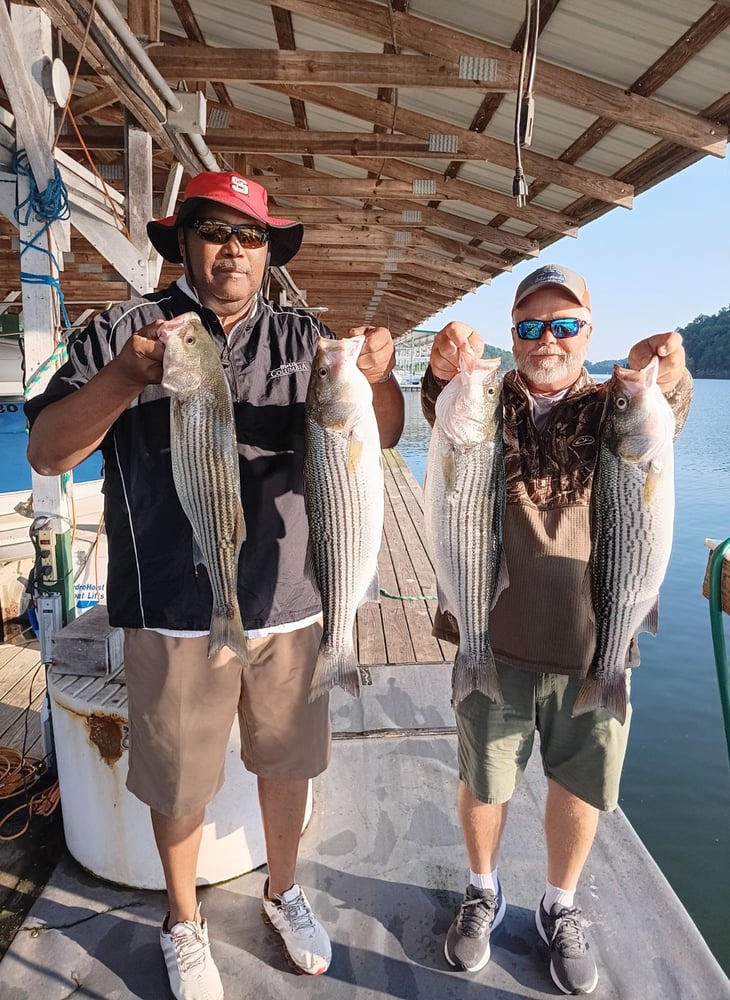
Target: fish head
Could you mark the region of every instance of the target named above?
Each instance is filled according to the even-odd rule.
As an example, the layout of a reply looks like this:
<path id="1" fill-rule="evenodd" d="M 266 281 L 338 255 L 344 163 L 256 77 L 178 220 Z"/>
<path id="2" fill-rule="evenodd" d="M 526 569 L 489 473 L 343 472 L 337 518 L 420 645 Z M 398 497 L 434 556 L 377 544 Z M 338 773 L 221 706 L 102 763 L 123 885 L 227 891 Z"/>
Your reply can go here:
<path id="1" fill-rule="evenodd" d="M 659 360 L 655 355 L 646 367 L 638 371 L 614 365 L 614 373 L 609 385 L 606 408 L 604 437 L 614 454 L 625 462 L 643 464 L 650 462 L 670 444 L 674 436 L 675 422 L 672 411 L 657 383 Z"/>
<path id="2" fill-rule="evenodd" d="M 306 404 L 309 417 L 322 426 L 334 429 L 349 429 L 362 407 L 372 405 L 372 390 L 366 377 L 356 365 L 365 341 L 364 335 L 341 339 L 319 338 L 317 350 L 312 365 Z"/>
<path id="3" fill-rule="evenodd" d="M 175 396 L 184 398 L 199 390 L 207 383 L 214 372 L 220 369 L 221 364 L 215 344 L 196 313 L 189 312 L 164 322 L 157 328 L 158 337 L 165 345 L 162 386 Z"/>
<path id="4" fill-rule="evenodd" d="M 497 438 L 501 433 L 501 388 L 500 359 L 481 359 L 463 349 L 460 353 L 460 370 L 439 395 L 436 404 L 436 419 L 447 438 L 457 447 L 467 447 Z"/>

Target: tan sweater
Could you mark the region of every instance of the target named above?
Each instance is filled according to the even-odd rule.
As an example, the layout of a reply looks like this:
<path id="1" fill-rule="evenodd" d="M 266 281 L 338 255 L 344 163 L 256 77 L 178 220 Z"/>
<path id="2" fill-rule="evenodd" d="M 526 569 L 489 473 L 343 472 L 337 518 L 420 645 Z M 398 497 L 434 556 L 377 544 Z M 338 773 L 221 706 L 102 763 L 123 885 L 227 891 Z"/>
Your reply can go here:
<path id="1" fill-rule="evenodd" d="M 532 420 L 532 399 L 519 373 L 507 372 L 503 385 L 504 437 L 507 496 L 503 542 L 510 582 L 490 614 L 490 638 L 496 656 L 519 667 L 540 672 L 568 673 L 585 672 L 592 659 L 597 635 L 592 617 L 588 564 L 590 553 L 590 493 L 598 449 L 598 433 L 605 400 L 605 385 L 596 384 L 584 369 L 564 399 L 555 405 L 541 433 Z M 692 379 L 687 371 L 667 398 L 675 414 L 678 434 L 685 422 L 692 396 Z M 425 417 L 433 425 L 435 400 L 446 383 L 436 379 L 428 368 L 422 384 L 422 404 Z M 458 644 L 458 627 L 452 615 L 437 612 L 433 631 L 435 636 Z"/>

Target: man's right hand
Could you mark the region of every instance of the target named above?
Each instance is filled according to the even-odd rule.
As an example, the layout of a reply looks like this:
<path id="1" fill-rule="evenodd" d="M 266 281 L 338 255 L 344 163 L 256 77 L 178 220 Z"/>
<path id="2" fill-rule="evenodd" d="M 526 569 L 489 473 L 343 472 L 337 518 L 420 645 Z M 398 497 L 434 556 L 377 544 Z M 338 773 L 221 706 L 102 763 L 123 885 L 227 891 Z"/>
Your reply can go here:
<path id="1" fill-rule="evenodd" d="M 435 336 L 432 346 L 429 362 L 433 375 L 443 381 L 449 381 L 459 372 L 459 355 L 461 350 L 467 348 L 477 357 L 481 357 L 484 346 L 484 342 L 478 333 L 467 324 L 457 321 L 451 321 Z"/>
<path id="2" fill-rule="evenodd" d="M 124 345 L 117 359 L 117 363 L 126 381 L 131 385 L 139 387 L 140 391 L 147 385 L 161 383 L 163 375 L 162 359 L 164 354 L 165 346 L 159 339 L 157 331 L 163 320 L 155 320 L 132 335 Z"/>

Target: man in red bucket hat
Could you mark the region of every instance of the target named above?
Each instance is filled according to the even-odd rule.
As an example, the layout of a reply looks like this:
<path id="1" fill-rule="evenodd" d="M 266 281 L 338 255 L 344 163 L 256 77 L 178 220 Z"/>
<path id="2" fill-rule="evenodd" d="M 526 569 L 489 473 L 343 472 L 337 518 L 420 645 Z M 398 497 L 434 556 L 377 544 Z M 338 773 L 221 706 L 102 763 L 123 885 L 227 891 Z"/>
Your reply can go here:
<path id="1" fill-rule="evenodd" d="M 234 172 L 203 172 L 192 179 L 185 189 L 183 201 L 176 215 L 148 223 L 147 229 L 150 241 L 164 259 L 179 264 L 183 259 L 181 248 L 178 244 L 178 228 L 195 218 L 206 201 L 226 206 L 246 216 L 267 229 L 270 255 L 269 263 L 273 266 L 283 266 L 299 251 L 303 235 L 303 225 L 292 220 L 277 218 L 269 214 L 267 191 L 263 186 Z"/>
<path id="2" fill-rule="evenodd" d="M 125 663 L 131 739 L 128 788 L 148 806 L 167 885 L 169 911 L 159 934 L 172 992 L 180 1000 L 221 1000 L 223 989 L 196 896 L 196 866 L 206 806 L 221 785 L 228 736 L 238 711 L 244 766 L 256 774 L 269 864 L 262 897 L 265 916 L 281 937 L 290 960 L 302 973 L 325 973 L 331 959 L 330 941 L 294 876 L 310 778 L 327 768 L 330 744 L 328 697 L 307 700 L 321 633 L 319 597 L 304 571 L 308 535 L 302 478 L 306 390 L 318 339 L 336 335 L 307 311 L 277 305 L 262 294 L 268 267 L 287 264 L 302 244 L 303 225 L 270 215 L 264 187 L 234 172 L 204 172 L 191 179 L 176 215 L 147 224 L 150 241 L 166 260 L 184 267 L 180 277 L 165 289 L 113 307 L 97 317 L 71 347 L 68 360 L 41 394 L 28 402 L 30 464 L 42 475 L 60 475 L 101 447 L 105 464 L 105 518 L 109 546 L 108 609 L 111 624 L 125 628 Z M 195 569 L 192 530 L 177 497 L 171 467 L 169 397 L 160 387 L 164 346 L 156 332 L 162 321 L 194 311 L 218 347 L 232 394 L 247 533 L 239 565 L 238 598 L 247 636 L 250 665 L 226 648 L 209 659 L 207 652 L 212 596 L 206 572 Z M 392 337 L 386 328 L 360 327 L 343 334 L 366 336 L 357 364 L 369 380 L 383 448 L 396 445 L 403 427 L 404 400 L 392 372 L 395 361 Z"/>

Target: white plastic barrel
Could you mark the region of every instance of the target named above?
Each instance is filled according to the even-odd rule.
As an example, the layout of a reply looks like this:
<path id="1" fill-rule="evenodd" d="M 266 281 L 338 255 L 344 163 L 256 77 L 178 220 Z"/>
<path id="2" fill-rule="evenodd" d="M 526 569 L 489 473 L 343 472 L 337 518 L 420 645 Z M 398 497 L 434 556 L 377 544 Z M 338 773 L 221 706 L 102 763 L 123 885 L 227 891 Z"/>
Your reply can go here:
<path id="1" fill-rule="evenodd" d="M 102 878 L 122 885 L 150 889 L 165 889 L 164 878 L 153 835 L 149 808 L 127 790 L 128 752 L 128 720 L 126 691 L 122 668 L 108 678 L 47 673 L 65 837 L 69 852 L 85 869 Z M 242 767 L 238 724 L 235 720 L 227 748 L 224 785 L 207 808 L 199 856 L 197 880 L 200 885 L 217 883 L 243 874 L 265 863 L 265 844 L 259 809 L 256 777 Z M 305 827 L 312 813 L 312 784 L 310 780 Z"/>

